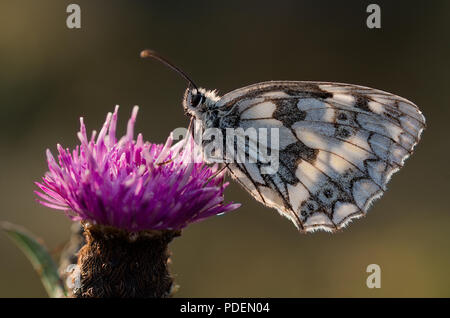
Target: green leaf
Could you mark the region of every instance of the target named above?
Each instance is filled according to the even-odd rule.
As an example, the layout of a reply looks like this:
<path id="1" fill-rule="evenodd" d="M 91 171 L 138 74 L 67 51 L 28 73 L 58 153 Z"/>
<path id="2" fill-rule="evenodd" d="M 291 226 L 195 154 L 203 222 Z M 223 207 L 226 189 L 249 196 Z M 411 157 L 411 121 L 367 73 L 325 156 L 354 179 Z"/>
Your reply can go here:
<path id="1" fill-rule="evenodd" d="M 9 238 L 13 240 L 15 244 L 19 247 L 30 261 L 37 272 L 40 276 L 45 289 L 50 297 L 57 298 L 66 296 L 64 286 L 58 273 L 57 267 L 51 256 L 43 244 L 40 244 L 36 238 L 23 227 L 6 222 L 1 222 L 0 225 Z"/>

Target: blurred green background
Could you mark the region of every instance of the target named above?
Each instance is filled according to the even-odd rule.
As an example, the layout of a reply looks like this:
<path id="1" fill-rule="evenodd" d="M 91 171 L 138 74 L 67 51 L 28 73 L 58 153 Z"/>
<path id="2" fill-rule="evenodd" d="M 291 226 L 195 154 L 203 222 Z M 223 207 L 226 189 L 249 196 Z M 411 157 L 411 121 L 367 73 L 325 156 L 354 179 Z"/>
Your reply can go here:
<path id="1" fill-rule="evenodd" d="M 428 127 L 415 153 L 402 170 L 394 176 L 384 197 L 375 203 L 367 217 L 353 222 L 350 227 L 337 234 L 319 233 L 301 236 L 289 221 L 256 202 L 235 183 L 227 190 L 227 199 L 244 204 L 238 211 L 189 226 L 171 245 L 174 275 L 180 287 L 177 297 L 413 297 L 450 296 L 450 213 L 448 204 L 449 186 L 449 75 L 450 1 L 376 1 L 382 8 L 382 29 L 370 30 L 365 26 L 367 1 L 276 1 L 270 2 L 212 1 L 76 1 L 81 7 L 81 29 L 67 29 L 66 24 L 66 8 L 72 1 L 9 1 L 0 2 L 0 182 L 1 204 L 0 219 L 23 225 L 42 238 L 51 249 L 56 249 L 67 240 L 70 223 L 63 214 L 44 207 L 35 202 L 33 181 L 39 180 L 46 170 L 45 148 L 55 150 L 56 142 L 72 148 L 77 143 L 78 117 L 84 116 L 89 129 L 99 129 L 107 112 L 121 104 L 119 124 L 122 133 L 133 104 L 141 106 L 136 129 L 148 140 L 162 143 L 172 129 L 188 125 L 180 104 L 186 83 L 159 63 L 138 58 L 141 49 L 153 48 L 181 66 L 199 85 L 225 93 L 245 85 L 266 80 L 316 80 L 354 83 L 386 90 L 414 101 L 426 115 Z M 46 297 L 45 292 L 36 274 L 24 256 L 5 235 L 0 234 L 0 297 Z M 368 289 L 366 267 L 373 263 L 381 265 L 381 289 Z"/>

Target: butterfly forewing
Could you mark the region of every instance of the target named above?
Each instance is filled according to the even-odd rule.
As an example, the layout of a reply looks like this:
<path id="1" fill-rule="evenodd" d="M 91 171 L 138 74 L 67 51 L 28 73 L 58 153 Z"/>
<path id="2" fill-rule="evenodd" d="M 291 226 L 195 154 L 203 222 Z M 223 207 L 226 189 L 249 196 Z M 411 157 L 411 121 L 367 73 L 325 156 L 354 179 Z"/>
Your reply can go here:
<path id="1" fill-rule="evenodd" d="M 382 195 L 392 174 L 402 167 L 405 159 L 411 154 L 425 126 L 425 119 L 417 107 L 410 101 L 389 93 L 361 86 L 322 82 L 301 82 L 278 81 L 255 84 L 233 91 L 222 97 L 216 104 L 218 108 L 233 114 L 236 125 L 242 128 L 279 128 L 279 167 L 277 173 L 265 174 L 261 171 L 262 163 L 232 163 L 228 165 L 230 174 L 259 201 L 268 206 L 276 208 L 280 213 L 293 221 L 300 230 L 309 231 L 320 229 L 333 231 L 342 228 L 352 219 L 364 215 L 374 199 Z M 251 157 L 251 146 L 242 150 Z M 255 146 L 258 140 L 250 140 Z"/>

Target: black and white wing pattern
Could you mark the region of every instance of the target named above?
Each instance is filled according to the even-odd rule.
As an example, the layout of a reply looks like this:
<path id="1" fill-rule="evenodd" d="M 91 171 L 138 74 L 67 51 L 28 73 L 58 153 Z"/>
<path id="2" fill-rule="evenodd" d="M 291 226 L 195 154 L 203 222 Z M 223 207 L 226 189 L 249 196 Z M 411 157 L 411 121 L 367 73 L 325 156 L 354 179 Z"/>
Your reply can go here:
<path id="1" fill-rule="evenodd" d="M 280 213 L 293 221 L 300 231 L 328 230 L 333 231 L 342 228 L 351 220 L 365 215 L 372 201 L 383 194 L 391 176 L 402 167 L 418 142 L 425 125 L 425 118 L 415 104 L 401 97 L 375 89 L 355 85 L 321 82 L 305 82 L 273 81 L 251 85 L 228 93 L 217 102 L 217 106 L 234 114 L 236 125 L 245 129 L 252 127 L 279 128 L 280 141 L 279 148 L 279 170 L 273 174 L 261 174 L 261 163 L 233 163 L 228 166 L 232 176 L 259 201 L 266 205 L 277 209 Z"/>

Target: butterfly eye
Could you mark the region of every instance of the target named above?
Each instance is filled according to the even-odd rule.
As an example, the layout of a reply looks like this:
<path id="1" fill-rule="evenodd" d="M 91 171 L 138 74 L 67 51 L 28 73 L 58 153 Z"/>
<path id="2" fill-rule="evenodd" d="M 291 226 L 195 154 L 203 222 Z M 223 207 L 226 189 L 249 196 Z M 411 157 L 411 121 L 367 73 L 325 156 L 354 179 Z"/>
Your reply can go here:
<path id="1" fill-rule="evenodd" d="M 196 107 L 200 105 L 203 100 L 204 96 L 202 94 L 198 93 L 194 94 L 193 94 L 191 98 L 191 106 L 195 108 Z"/>

